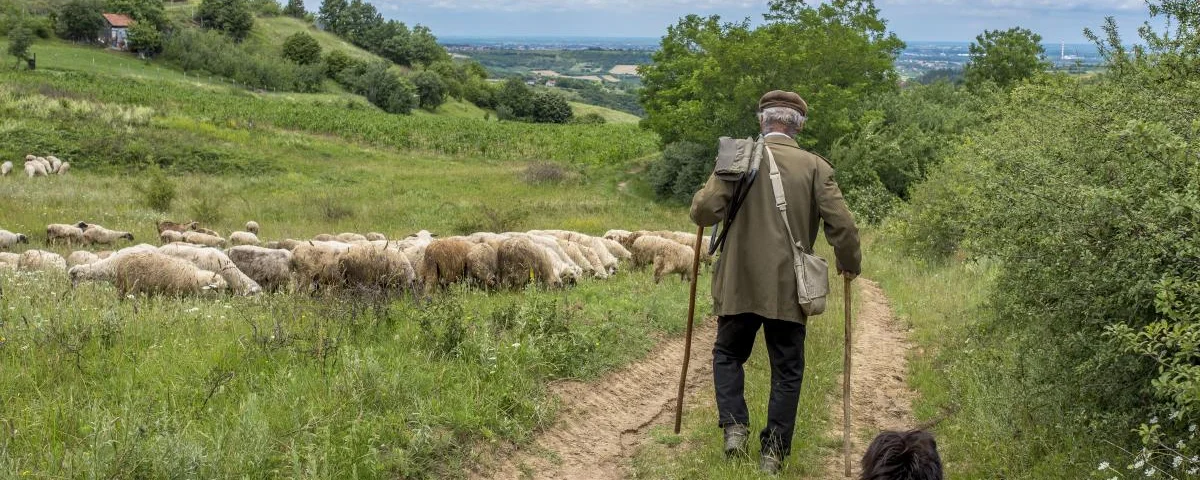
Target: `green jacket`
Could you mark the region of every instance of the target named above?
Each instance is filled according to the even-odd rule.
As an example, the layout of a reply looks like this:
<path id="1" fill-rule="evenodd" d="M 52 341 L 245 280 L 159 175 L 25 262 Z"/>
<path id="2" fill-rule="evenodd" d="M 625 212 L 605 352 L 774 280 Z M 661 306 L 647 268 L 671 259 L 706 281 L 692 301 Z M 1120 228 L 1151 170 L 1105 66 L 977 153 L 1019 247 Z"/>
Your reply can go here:
<path id="1" fill-rule="evenodd" d="M 804 323 L 806 319 L 798 304 L 790 241 L 776 206 L 768 174 L 768 164 L 764 154 L 758 175 L 732 224 L 721 254 L 714 268 L 712 291 L 715 315 L 723 316 L 752 312 L 766 318 Z M 828 242 L 833 246 L 840 269 L 857 274 L 861 271 L 861 253 L 857 228 L 834 178 L 834 169 L 824 158 L 800 149 L 794 139 L 772 134 L 766 140 L 780 170 L 787 200 L 789 220 L 796 239 L 811 249 L 822 221 Z M 736 183 L 710 176 L 705 186 L 693 198 L 689 217 L 698 225 L 711 226 L 723 220 Z"/>

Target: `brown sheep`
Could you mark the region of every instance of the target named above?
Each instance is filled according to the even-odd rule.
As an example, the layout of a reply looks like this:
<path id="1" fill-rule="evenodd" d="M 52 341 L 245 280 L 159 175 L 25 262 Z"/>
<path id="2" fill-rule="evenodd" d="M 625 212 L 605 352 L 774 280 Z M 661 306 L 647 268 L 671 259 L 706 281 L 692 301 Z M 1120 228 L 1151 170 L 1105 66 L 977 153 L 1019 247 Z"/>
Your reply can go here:
<path id="1" fill-rule="evenodd" d="M 473 245 L 468 255 L 467 264 L 467 270 L 472 280 L 476 285 L 489 290 L 494 288 L 498 285 L 497 266 L 497 250 L 486 242 Z"/>
<path id="2" fill-rule="evenodd" d="M 173 231 L 182 233 L 191 229 L 198 224 L 194 221 L 182 224 L 167 220 L 164 220 L 157 223 L 156 227 L 159 233 L 161 234 L 166 231 Z"/>
<path id="3" fill-rule="evenodd" d="M 453 238 L 435 240 L 425 249 L 421 268 L 422 281 L 424 288 L 429 289 L 435 286 L 443 289 L 466 278 L 468 256 L 474 244 L 465 240 Z"/>
<path id="4" fill-rule="evenodd" d="M 337 261 L 345 282 L 349 286 L 389 289 L 411 289 L 415 281 L 414 270 L 408 258 L 401 252 L 381 244 L 364 243 L 351 246 Z"/>
<path id="5" fill-rule="evenodd" d="M 536 245 L 527 237 L 516 236 L 502 241 L 497 252 L 497 268 L 500 284 L 510 288 L 517 289 L 524 288 L 532 280 L 537 280 L 541 285 L 557 288 L 562 288 L 562 282 L 556 274 L 547 250 Z"/>

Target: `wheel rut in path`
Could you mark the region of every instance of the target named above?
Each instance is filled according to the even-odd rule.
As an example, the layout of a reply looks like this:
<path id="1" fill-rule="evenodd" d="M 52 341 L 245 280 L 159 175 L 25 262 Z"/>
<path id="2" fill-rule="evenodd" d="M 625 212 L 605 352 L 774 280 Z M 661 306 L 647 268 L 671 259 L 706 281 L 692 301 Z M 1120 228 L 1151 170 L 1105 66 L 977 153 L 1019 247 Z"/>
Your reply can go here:
<path id="1" fill-rule="evenodd" d="M 908 385 L 908 356 L 912 348 L 906 327 L 895 318 L 885 294 L 876 282 L 859 278 L 857 292 L 862 298 L 854 314 L 851 379 L 851 457 L 853 478 L 860 474 L 860 461 L 871 439 L 882 430 L 908 430 L 916 426 L 912 413 L 912 403 L 917 394 Z M 843 452 L 839 441 L 838 448 L 829 450 L 823 461 L 823 479 L 844 478 Z M 829 401 L 831 419 L 829 437 L 841 439 L 842 434 L 842 413 L 841 382 L 839 378 L 839 387 Z"/>
<path id="2" fill-rule="evenodd" d="M 566 382 L 550 388 L 562 401 L 562 409 L 555 425 L 541 433 L 530 447 L 517 451 L 491 474 L 481 477 L 507 480 L 526 478 L 562 480 L 593 480 L 622 479 L 630 476 L 630 460 L 652 426 L 673 423 L 676 397 L 685 339 L 681 336 L 660 342 L 647 357 L 607 376 L 596 382 Z M 686 396 L 691 397 L 701 389 L 711 388 L 711 351 L 716 332 L 716 318 L 697 319 L 694 330 Z"/>

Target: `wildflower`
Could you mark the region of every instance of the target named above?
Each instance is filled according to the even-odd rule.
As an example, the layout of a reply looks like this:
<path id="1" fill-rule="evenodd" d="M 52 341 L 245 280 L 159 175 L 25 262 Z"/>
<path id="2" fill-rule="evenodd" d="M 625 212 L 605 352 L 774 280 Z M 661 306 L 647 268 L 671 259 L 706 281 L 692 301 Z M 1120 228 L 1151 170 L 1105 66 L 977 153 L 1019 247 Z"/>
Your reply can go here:
<path id="1" fill-rule="evenodd" d="M 1155 475 L 1156 471 L 1157 470 L 1153 467 L 1148 467 L 1144 472 L 1144 473 L 1146 477 L 1151 477 Z"/>
<path id="2" fill-rule="evenodd" d="M 1194 467 L 1187 470 L 1187 474 L 1190 475 L 1195 475 L 1198 473 L 1200 473 L 1200 469 Z"/>
<path id="3" fill-rule="evenodd" d="M 1171 420 L 1175 420 L 1179 418 L 1182 414 L 1180 411 L 1176 410 L 1177 411 L 1173 411 L 1169 416 L 1170 421 Z"/>
<path id="4" fill-rule="evenodd" d="M 1102 471 L 1108 469 L 1110 465 L 1109 462 L 1106 461 L 1099 463 L 1098 470 Z"/>
<path id="5" fill-rule="evenodd" d="M 1200 463 L 1200 455 L 1194 455 L 1188 460 L 1192 463 Z"/>
<path id="6" fill-rule="evenodd" d="M 1191 424 L 1189 427 L 1189 432 L 1194 432 L 1197 430 L 1197 426 L 1195 424 Z"/>
<path id="7" fill-rule="evenodd" d="M 1157 424 L 1158 422 L 1158 417 L 1156 416 L 1150 417 L 1149 424 Z"/>
<path id="8" fill-rule="evenodd" d="M 1183 459 L 1182 457 L 1177 455 L 1173 458 L 1172 465 L 1173 468 L 1177 468 L 1183 463 Z"/>
<path id="9" fill-rule="evenodd" d="M 198 307 L 192 307 L 185 312 L 189 313 L 193 313 L 198 311 L 201 309 Z"/>
<path id="10" fill-rule="evenodd" d="M 513 348 L 518 348 L 520 347 L 520 343 L 518 342 L 519 343 L 514 343 L 510 346 Z"/>
<path id="11" fill-rule="evenodd" d="M 1175 447 L 1177 450 L 1181 450 L 1185 448 L 1185 442 L 1181 440 L 1179 440 L 1176 445 Z"/>
<path id="12" fill-rule="evenodd" d="M 1144 465 L 1145 464 L 1144 460 L 1140 459 L 1138 459 L 1133 465 L 1130 469 L 1141 469 Z"/>

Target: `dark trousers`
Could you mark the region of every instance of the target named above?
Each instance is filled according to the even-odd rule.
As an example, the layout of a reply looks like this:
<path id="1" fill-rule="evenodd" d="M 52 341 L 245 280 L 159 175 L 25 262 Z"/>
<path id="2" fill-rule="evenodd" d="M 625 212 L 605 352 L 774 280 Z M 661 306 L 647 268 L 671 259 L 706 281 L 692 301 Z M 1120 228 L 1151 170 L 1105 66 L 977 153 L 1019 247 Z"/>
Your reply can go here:
<path id="1" fill-rule="evenodd" d="M 749 425 L 750 419 L 744 396 L 744 364 L 751 355 L 758 329 L 762 326 L 772 369 L 771 386 L 766 425 L 759 436 L 764 450 L 774 450 L 786 456 L 790 451 L 804 369 L 804 345 L 806 330 L 803 324 L 764 318 L 753 313 L 719 317 L 717 335 L 713 351 L 713 370 L 720 427 L 734 424 Z"/>

